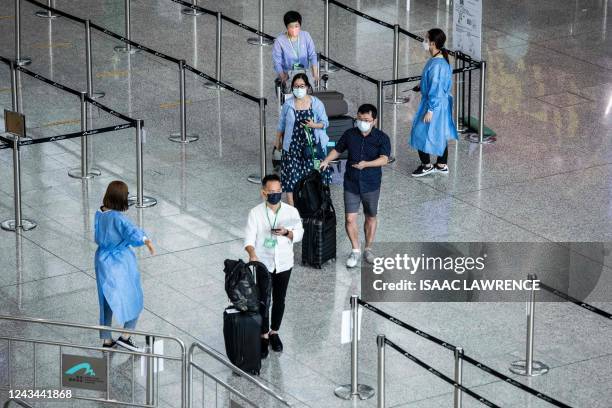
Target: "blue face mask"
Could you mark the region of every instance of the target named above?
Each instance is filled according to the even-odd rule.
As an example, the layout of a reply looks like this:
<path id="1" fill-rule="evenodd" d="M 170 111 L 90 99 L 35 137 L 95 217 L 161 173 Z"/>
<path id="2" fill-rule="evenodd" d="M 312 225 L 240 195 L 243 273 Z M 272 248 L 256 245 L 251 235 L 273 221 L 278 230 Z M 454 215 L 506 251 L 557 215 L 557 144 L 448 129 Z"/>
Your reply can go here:
<path id="1" fill-rule="evenodd" d="M 273 205 L 274 205 L 278 204 L 281 200 L 282 196 L 282 193 L 278 192 L 280 193 L 268 193 L 267 196 L 267 202 Z"/>
<path id="2" fill-rule="evenodd" d="M 306 96 L 307 92 L 308 91 L 304 88 L 293 88 L 293 92 L 294 96 L 298 99 L 304 98 Z"/>

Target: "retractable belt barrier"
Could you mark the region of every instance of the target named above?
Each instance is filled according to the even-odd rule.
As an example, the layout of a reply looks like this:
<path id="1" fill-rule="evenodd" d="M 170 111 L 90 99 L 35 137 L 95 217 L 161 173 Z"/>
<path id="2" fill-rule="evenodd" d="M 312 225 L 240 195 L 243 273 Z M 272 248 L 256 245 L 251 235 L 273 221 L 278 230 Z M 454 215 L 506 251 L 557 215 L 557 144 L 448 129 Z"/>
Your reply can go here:
<path id="1" fill-rule="evenodd" d="M 358 383 L 358 375 L 359 311 L 359 305 L 370 311 L 409 331 L 454 353 L 457 365 L 463 360 L 511 385 L 516 387 L 542 400 L 561 408 L 572 408 L 572 407 L 528 386 L 517 381 L 464 354 L 463 348 L 454 345 L 436 337 L 394 317 L 369 303 L 362 300 L 356 294 L 350 298 L 352 330 L 351 347 L 351 383 L 337 387 L 334 394 L 340 398 L 347 399 L 357 396 L 361 399 L 371 398 L 374 394 L 373 387 Z M 424 368 L 430 370 L 431 367 L 402 350 L 394 348 Z M 487 401 L 476 394 L 473 395 L 461 388 L 461 390 L 488 406 L 497 406 L 487 404 Z M 456 367 L 456 378 L 453 384 L 460 383 L 461 370 Z M 460 395 L 455 397 L 460 401 Z"/>
<path id="2" fill-rule="evenodd" d="M 220 46 L 221 28 L 220 21 L 224 20 L 255 33 L 268 40 L 275 38 L 269 35 L 217 12 L 198 6 L 196 2 L 190 3 L 180 0 L 170 0 L 176 3 L 183 5 L 189 9 L 208 14 L 216 15 L 218 19 L 217 36 L 217 66 L 216 79 L 186 64 L 185 60 L 179 59 L 153 49 L 131 40 L 130 25 L 130 0 L 125 0 L 126 18 L 126 31 L 125 35 L 118 34 L 106 28 L 44 4 L 34 0 L 25 0 L 46 10 L 53 12 L 85 25 L 88 34 L 90 29 L 95 29 L 126 44 L 126 48 L 121 50 L 130 53 L 134 50 L 140 50 L 160 58 L 177 64 L 179 68 L 180 114 L 180 132 L 171 134 L 169 140 L 182 143 L 188 143 L 199 139 L 199 135 L 187 135 L 186 95 L 185 76 L 185 70 L 190 71 L 202 78 L 206 79 L 218 89 L 226 89 L 237 95 L 259 104 L 260 110 L 260 176 L 250 175 L 247 180 L 257 184 L 265 176 L 267 167 L 265 125 L 265 108 L 268 101 L 264 98 L 257 98 L 230 85 L 220 80 Z M 94 102 L 88 97 L 88 102 L 116 116 L 116 112 Z M 88 72 L 88 81 L 89 97 L 93 96 L 91 81 L 91 72 Z M 91 57 L 88 52 L 88 70 L 91 71 Z M 89 37 L 87 45 L 91 48 Z M 0 149 L 6 148 L 0 145 Z"/>
<path id="3" fill-rule="evenodd" d="M 548 291 L 582 308 L 611 320 L 612 320 L 612 313 L 607 312 L 603 310 L 574 298 L 567 294 L 560 291 L 541 282 L 540 281 L 539 287 Z"/>
<path id="4" fill-rule="evenodd" d="M 454 387 L 455 390 L 464 392 L 485 406 L 496 408 L 501 408 L 501 406 L 495 404 L 466 387 L 442 373 L 408 352 L 404 349 L 388 339 L 384 335 L 383 337 L 384 344 L 389 346 L 422 368 Z M 381 375 L 384 382 L 384 369 Z M 461 406 L 461 404 L 459 403 L 454 406 Z M 379 348 L 383 345 L 378 344 Z M 383 403 L 380 408 L 384 407 Z"/>

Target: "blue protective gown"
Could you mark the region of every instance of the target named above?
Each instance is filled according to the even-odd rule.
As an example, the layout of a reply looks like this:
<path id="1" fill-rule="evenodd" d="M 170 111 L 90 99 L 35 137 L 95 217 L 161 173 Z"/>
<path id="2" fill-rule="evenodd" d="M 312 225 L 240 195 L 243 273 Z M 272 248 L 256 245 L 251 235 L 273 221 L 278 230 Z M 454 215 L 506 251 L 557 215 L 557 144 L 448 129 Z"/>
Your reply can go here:
<path id="1" fill-rule="evenodd" d="M 145 233 L 120 212 L 109 209 L 109 211 L 97 211 L 95 215 L 95 241 L 98 245 L 95 257 L 95 268 L 99 302 L 102 309 L 104 297 L 110 307 L 117 322 L 121 325 L 138 317 L 143 309 L 143 296 L 136 256 L 130 247 L 144 245 Z"/>
<path id="2" fill-rule="evenodd" d="M 431 58 L 424 67 L 420 84 L 422 98 L 412 124 L 410 145 L 414 148 L 426 153 L 438 156 L 442 156 L 447 145 L 447 141 L 451 139 L 459 139 L 452 116 L 453 98 L 451 94 L 452 76 L 451 68 L 444 58 Z M 433 111 L 432 122 L 426 124 L 423 119 L 427 111 Z"/>

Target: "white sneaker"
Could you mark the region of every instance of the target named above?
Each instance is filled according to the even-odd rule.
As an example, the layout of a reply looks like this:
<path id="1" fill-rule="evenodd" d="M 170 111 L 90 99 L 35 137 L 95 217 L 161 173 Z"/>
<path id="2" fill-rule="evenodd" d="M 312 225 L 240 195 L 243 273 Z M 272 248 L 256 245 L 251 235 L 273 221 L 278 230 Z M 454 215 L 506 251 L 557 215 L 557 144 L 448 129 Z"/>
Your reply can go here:
<path id="1" fill-rule="evenodd" d="M 360 254 L 359 252 L 352 251 L 348 258 L 347 257 L 346 265 L 348 268 L 352 268 L 356 266 L 359 260 Z"/>
<path id="2" fill-rule="evenodd" d="M 374 264 L 375 258 L 375 257 L 371 249 L 367 248 L 369 249 L 365 249 L 363 254 L 363 258 L 366 262 L 370 264 Z"/>

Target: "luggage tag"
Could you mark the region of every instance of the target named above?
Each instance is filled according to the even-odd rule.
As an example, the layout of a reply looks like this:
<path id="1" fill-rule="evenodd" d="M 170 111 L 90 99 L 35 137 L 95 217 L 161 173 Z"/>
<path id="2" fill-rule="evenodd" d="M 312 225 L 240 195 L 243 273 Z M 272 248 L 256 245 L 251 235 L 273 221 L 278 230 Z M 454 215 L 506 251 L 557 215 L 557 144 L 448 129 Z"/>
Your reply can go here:
<path id="1" fill-rule="evenodd" d="M 270 249 L 274 249 L 277 244 L 277 240 L 274 238 L 266 238 L 264 241 L 264 247 Z"/>

